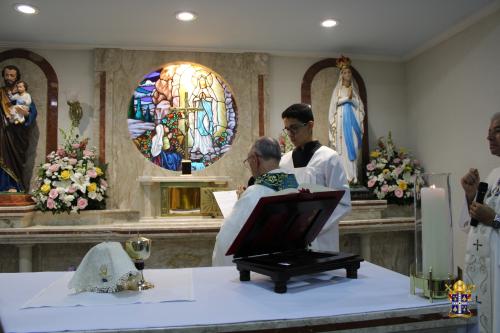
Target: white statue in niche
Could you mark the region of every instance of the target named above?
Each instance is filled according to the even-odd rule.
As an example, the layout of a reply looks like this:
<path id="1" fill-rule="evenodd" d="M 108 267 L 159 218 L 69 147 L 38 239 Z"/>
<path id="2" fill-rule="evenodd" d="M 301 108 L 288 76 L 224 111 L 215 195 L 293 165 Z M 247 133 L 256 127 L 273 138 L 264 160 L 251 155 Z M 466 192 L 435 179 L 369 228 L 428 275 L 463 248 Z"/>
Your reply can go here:
<path id="1" fill-rule="evenodd" d="M 363 120 L 365 115 L 364 106 L 355 83 L 352 79 L 351 63 L 349 58 L 342 56 L 337 61 L 337 66 L 340 70 L 339 78 L 332 95 L 329 112 L 329 145 L 338 152 L 341 157 L 342 163 L 346 173 L 347 178 L 350 184 L 354 184 L 358 183 L 358 170 L 357 166 L 362 145 L 362 139 L 364 131 L 363 124 Z"/>

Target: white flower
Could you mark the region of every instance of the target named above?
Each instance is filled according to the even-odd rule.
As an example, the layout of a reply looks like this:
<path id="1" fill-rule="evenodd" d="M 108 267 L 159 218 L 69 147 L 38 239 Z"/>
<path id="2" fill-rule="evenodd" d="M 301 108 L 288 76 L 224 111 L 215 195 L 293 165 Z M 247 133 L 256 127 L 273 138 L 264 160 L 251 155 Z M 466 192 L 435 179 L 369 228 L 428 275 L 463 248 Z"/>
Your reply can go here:
<path id="1" fill-rule="evenodd" d="M 66 191 L 69 187 L 71 184 L 71 180 L 66 180 L 62 181 L 58 180 L 59 181 L 54 181 L 53 184 L 58 190 L 59 193 L 67 192 Z M 62 190 L 62 192 L 60 192 L 59 188 L 63 189 Z"/>
<path id="2" fill-rule="evenodd" d="M 66 195 L 64 195 L 63 194 L 62 199 L 67 205 L 68 207 L 75 198 L 75 196 L 70 194 Z"/>
<path id="3" fill-rule="evenodd" d="M 93 200 L 95 200 L 97 197 L 97 192 L 89 192 L 88 195 L 89 198 Z"/>
<path id="4" fill-rule="evenodd" d="M 403 173 L 403 180 L 408 183 L 411 181 L 412 177 L 411 173 L 407 172 Z"/>
<path id="5" fill-rule="evenodd" d="M 82 173 L 77 172 L 72 174 L 71 177 L 72 182 L 73 180 L 73 185 L 76 189 L 81 191 L 82 193 L 86 193 L 86 188 L 89 183 L 88 177 L 82 174 Z"/>
<path id="6" fill-rule="evenodd" d="M 96 198 L 98 202 L 99 200 L 99 202 L 102 201 L 104 199 L 102 194 L 98 193 Z"/>

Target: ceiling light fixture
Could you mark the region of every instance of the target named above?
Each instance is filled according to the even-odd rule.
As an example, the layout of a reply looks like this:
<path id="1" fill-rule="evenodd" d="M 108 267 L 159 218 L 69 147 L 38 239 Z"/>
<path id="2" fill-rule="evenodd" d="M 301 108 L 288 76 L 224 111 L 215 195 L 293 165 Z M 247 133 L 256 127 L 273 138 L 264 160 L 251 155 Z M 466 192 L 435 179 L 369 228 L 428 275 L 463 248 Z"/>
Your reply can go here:
<path id="1" fill-rule="evenodd" d="M 327 19 L 325 20 L 320 24 L 324 27 L 329 28 L 333 27 L 337 25 L 337 21 L 333 19 Z"/>
<path id="2" fill-rule="evenodd" d="M 187 11 L 184 11 L 176 13 L 176 18 L 181 21 L 187 22 L 195 20 L 197 17 L 197 15 L 195 13 Z"/>
<path id="3" fill-rule="evenodd" d="M 40 11 L 37 8 L 31 5 L 25 4 L 15 4 L 14 6 L 15 10 L 21 13 L 31 15 L 36 14 Z"/>

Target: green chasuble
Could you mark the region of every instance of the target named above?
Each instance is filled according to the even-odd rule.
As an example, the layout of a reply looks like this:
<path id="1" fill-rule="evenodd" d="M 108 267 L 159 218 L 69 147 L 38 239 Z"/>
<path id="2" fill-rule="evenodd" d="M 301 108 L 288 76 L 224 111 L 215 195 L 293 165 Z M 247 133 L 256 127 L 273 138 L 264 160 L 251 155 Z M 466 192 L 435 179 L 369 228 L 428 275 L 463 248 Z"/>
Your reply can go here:
<path id="1" fill-rule="evenodd" d="M 295 175 L 280 172 L 278 173 L 266 173 L 260 176 L 255 179 L 255 184 L 262 185 L 274 190 L 274 191 L 278 191 L 289 188 L 297 188 L 298 186 L 297 179 L 296 181 Z"/>

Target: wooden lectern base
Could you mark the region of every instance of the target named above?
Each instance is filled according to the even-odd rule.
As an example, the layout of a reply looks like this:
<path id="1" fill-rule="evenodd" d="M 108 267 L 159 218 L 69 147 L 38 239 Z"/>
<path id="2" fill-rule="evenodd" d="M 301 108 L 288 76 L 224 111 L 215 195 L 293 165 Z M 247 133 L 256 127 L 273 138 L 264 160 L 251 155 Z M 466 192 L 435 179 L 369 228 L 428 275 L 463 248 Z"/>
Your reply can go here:
<path id="1" fill-rule="evenodd" d="M 0 195 L 0 206 L 2 207 L 21 206 L 28 206 L 36 204 L 33 200 L 31 195 L 23 193 L 9 192 L 1 192 Z"/>
<path id="2" fill-rule="evenodd" d="M 358 255 L 347 253 L 316 252 L 305 250 L 297 250 L 284 253 L 278 253 L 247 258 L 240 258 L 233 260 L 240 274 L 240 281 L 249 281 L 251 271 L 271 277 L 275 285 L 274 291 L 277 293 L 286 293 L 287 289 L 287 282 L 291 277 L 296 276 L 317 273 L 342 268 L 346 269 L 346 276 L 353 279 L 357 278 L 357 271 L 360 267 L 360 262 L 364 260 Z"/>

